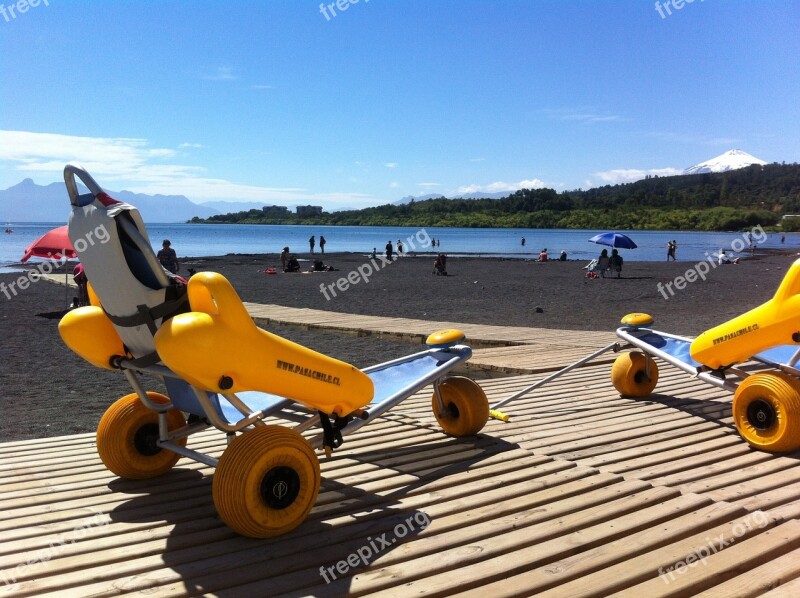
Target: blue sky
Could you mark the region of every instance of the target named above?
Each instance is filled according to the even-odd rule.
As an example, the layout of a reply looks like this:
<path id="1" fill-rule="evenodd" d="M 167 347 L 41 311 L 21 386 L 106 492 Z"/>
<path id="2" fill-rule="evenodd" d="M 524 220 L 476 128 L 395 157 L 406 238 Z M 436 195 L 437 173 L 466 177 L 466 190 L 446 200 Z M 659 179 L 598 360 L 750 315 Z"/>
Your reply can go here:
<path id="1" fill-rule="evenodd" d="M 185 195 L 194 201 L 237 200 L 279 204 L 314 203 L 331 209 L 381 204 L 409 195 L 466 193 L 546 186 L 561 190 L 634 180 L 648 173 L 671 173 L 738 147 L 766 161 L 800 162 L 800 8 L 796 2 L 717 0 L 671 1 L 668 11 L 651 1 L 462 1 L 342 0 L 322 14 L 319 1 L 241 2 L 47 1 L 10 14 L 11 0 L 0 0 L 0 106 L 0 189 L 30 177 L 40 184 L 58 181 L 66 161 L 81 161 L 106 189 Z"/>

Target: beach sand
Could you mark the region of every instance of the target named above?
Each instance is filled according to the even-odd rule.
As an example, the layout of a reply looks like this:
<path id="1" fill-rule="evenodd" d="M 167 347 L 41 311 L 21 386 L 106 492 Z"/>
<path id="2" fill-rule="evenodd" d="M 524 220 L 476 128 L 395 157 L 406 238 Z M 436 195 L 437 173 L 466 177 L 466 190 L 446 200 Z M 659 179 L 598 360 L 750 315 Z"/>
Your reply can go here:
<path id="1" fill-rule="evenodd" d="M 770 299 L 796 255 L 764 252 L 737 264 L 710 268 L 706 279 L 687 284 L 682 290 L 675 288 L 674 279 L 697 267 L 694 262 L 626 262 L 621 278 L 586 279 L 582 261 L 548 262 L 478 258 L 448 258 L 448 276 L 432 276 L 433 256 L 406 257 L 388 265 L 364 255 L 344 254 L 325 255 L 323 260 L 338 271 L 307 274 L 264 274 L 265 268 L 279 266 L 278 254 L 182 259 L 181 275 L 189 269 L 217 271 L 227 276 L 245 301 L 359 314 L 431 320 L 431 332 L 443 321 L 567 329 L 614 330 L 624 313 L 647 312 L 655 317 L 657 329 L 691 336 Z M 3 406 L 0 422 L 0 441 L 93 432 L 104 410 L 118 397 L 131 392 L 122 374 L 93 367 L 69 351 L 58 336 L 57 325 L 65 304 L 64 286 L 38 281 L 9 299 L 0 293 L 0 378 Z M 270 330 L 314 349 L 363 367 L 413 352 L 417 347 L 388 340 L 301 329 L 290 326 L 270 326 Z M 0 282 L 10 285 L 20 273 L 0 275 Z M 349 275 L 352 281 L 344 292 L 336 283 Z M 311 261 L 302 261 L 303 269 L 310 268 Z M 665 286 L 672 282 L 673 296 Z"/>

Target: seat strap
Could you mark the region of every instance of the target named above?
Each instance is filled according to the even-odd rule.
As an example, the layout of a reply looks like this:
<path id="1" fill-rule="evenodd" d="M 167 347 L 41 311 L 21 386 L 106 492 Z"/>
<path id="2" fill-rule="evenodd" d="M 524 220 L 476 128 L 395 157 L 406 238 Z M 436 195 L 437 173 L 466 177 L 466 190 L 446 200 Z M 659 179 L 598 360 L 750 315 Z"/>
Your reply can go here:
<path id="1" fill-rule="evenodd" d="M 136 306 L 138 313 L 128 316 L 118 316 L 105 312 L 113 324 L 123 327 L 133 327 L 146 324 L 153 335 L 157 332 L 157 327 L 154 321 L 173 315 L 178 312 L 188 300 L 188 294 L 183 294 L 176 299 L 164 302 L 151 308 L 144 304 Z"/>

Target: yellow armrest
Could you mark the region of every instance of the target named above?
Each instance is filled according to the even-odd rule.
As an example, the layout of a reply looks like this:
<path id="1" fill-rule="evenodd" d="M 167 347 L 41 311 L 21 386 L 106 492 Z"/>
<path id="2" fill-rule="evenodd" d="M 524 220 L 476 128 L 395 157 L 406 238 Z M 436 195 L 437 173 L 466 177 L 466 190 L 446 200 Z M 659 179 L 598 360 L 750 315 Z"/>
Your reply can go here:
<path id="1" fill-rule="evenodd" d="M 156 348 L 163 362 L 191 384 L 210 391 L 228 393 L 253 390 L 284 396 L 326 413 L 347 414 L 368 404 L 373 397 L 373 384 L 369 377 L 353 366 L 319 353 L 258 328 L 249 315 L 236 292 L 225 277 L 218 273 L 204 272 L 193 275 L 188 284 L 188 298 L 193 311 L 175 316 L 163 325 L 155 336 Z"/>
<path id="2" fill-rule="evenodd" d="M 746 361 L 753 356 L 771 347 L 793 344 L 800 345 L 795 339 L 800 332 L 800 260 L 796 260 L 789 269 L 773 298 L 762 305 L 705 332 L 698 336 L 692 343 L 690 349 L 691 356 L 697 361 L 712 368 L 718 368 Z"/>

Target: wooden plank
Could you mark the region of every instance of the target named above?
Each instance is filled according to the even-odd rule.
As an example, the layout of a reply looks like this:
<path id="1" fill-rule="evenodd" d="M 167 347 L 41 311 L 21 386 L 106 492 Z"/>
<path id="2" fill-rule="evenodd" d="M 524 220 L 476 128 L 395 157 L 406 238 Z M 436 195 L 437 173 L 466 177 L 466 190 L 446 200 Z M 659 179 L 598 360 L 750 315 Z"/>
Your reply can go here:
<path id="1" fill-rule="evenodd" d="M 791 594 L 784 595 L 796 597 L 800 594 L 800 550 L 794 550 L 769 561 L 769 562 L 749 570 L 694 596 L 697 598 L 714 598 L 720 596 L 735 596 L 739 598 L 753 598 L 757 596 L 781 596 L 781 591 L 776 594 L 768 591 L 774 589 L 776 585 L 781 584 L 777 590 L 793 590 Z M 789 582 L 794 582 L 794 588 L 789 588 Z"/>
<path id="2" fill-rule="evenodd" d="M 22 591 L 40 593 L 66 587 L 81 587 L 82 595 L 107 595 L 151 587 L 155 584 L 179 580 L 181 575 L 191 577 L 206 590 L 215 586 L 224 587 L 248 574 L 261 580 L 266 570 L 270 575 L 270 583 L 274 588 L 278 578 L 285 577 L 295 589 L 303 579 L 319 580 L 318 565 L 301 575 L 297 571 L 315 562 L 326 563 L 336 555 L 345 556 L 355 543 L 363 544 L 366 538 L 388 532 L 416 511 L 414 505 L 420 505 L 430 521 L 450 521 L 452 529 L 463 525 L 465 509 L 473 511 L 469 517 L 493 530 L 496 514 L 506 512 L 497 503 L 509 486 L 484 493 L 465 492 L 464 485 L 456 476 L 451 476 L 449 489 L 456 492 L 457 499 L 442 500 L 448 494 L 439 489 L 440 501 L 432 501 L 430 492 L 414 497 L 404 495 L 396 500 L 393 507 L 382 513 L 354 518 L 349 515 L 326 519 L 323 526 L 308 522 L 294 534 L 266 541 L 256 541 L 239 537 L 217 524 L 229 536 L 198 545 L 196 536 L 176 551 L 170 546 L 175 530 L 158 542 L 125 542 L 115 551 L 113 542 L 99 555 L 67 554 L 52 560 L 47 573 L 58 572 L 57 576 L 19 578 L 17 584 Z M 618 476 L 590 477 L 583 483 L 573 475 L 558 474 L 542 478 L 532 484 L 521 484 L 513 496 L 529 505 L 543 505 L 561 497 L 573 496 L 594 487 L 619 482 Z M 517 521 L 518 503 L 505 507 Z M 169 548 L 168 569 L 164 568 L 165 557 L 161 553 Z M 630 486 L 621 494 L 634 492 L 636 488 Z M 97 583 L 84 585 L 87 578 Z M 573 474 L 589 474 L 575 470 Z M 99 564 L 97 558 L 109 562 Z"/>
<path id="3" fill-rule="evenodd" d="M 757 534 L 744 533 L 732 544 L 706 558 L 705 562 L 699 560 L 694 562 L 695 567 L 679 567 L 672 575 L 668 574 L 665 578 L 655 578 L 624 590 L 614 595 L 619 597 L 664 596 L 691 596 L 703 591 L 709 590 L 718 584 L 764 564 L 800 547 L 800 521 L 792 520 Z M 700 545 L 691 553 L 689 553 L 680 561 L 684 563 L 689 554 L 706 554 L 700 552 L 706 545 Z M 778 573 L 777 580 L 781 579 Z"/>
<path id="4" fill-rule="evenodd" d="M 768 592 L 763 594 L 763 598 L 797 598 L 800 594 L 800 578 L 793 578 Z"/>
<path id="5" fill-rule="evenodd" d="M 673 554 L 682 554 L 695 546 L 697 535 L 707 535 L 709 530 L 743 516 L 743 509 L 724 503 L 708 505 L 665 522 L 659 525 L 562 559 L 551 560 L 544 564 L 472 589 L 463 593 L 464 596 L 489 596 L 496 597 L 519 596 L 605 596 L 621 588 L 625 588 L 658 575 L 658 569 L 664 565 L 654 563 L 652 557 L 660 558 L 668 544 L 672 546 Z"/>
<path id="6" fill-rule="evenodd" d="M 655 488 L 638 497 L 611 502 L 573 517 L 565 517 L 552 524 L 542 524 L 533 529 L 527 528 L 495 538 L 488 542 L 461 544 L 437 553 L 436 559 L 419 559 L 404 562 L 404 572 L 393 566 L 367 571 L 350 580 L 350 590 L 358 593 L 375 592 L 388 596 L 393 595 L 392 579 L 400 574 L 406 582 L 402 590 L 408 594 L 422 592 L 435 595 L 445 595 L 457 590 L 462 591 L 510 577 L 537 566 L 573 555 L 669 520 L 708 504 L 708 500 L 698 496 L 689 495 L 670 498 L 670 494 L 655 496 L 668 489 Z M 644 498 L 646 502 L 636 504 L 636 498 Z"/>

